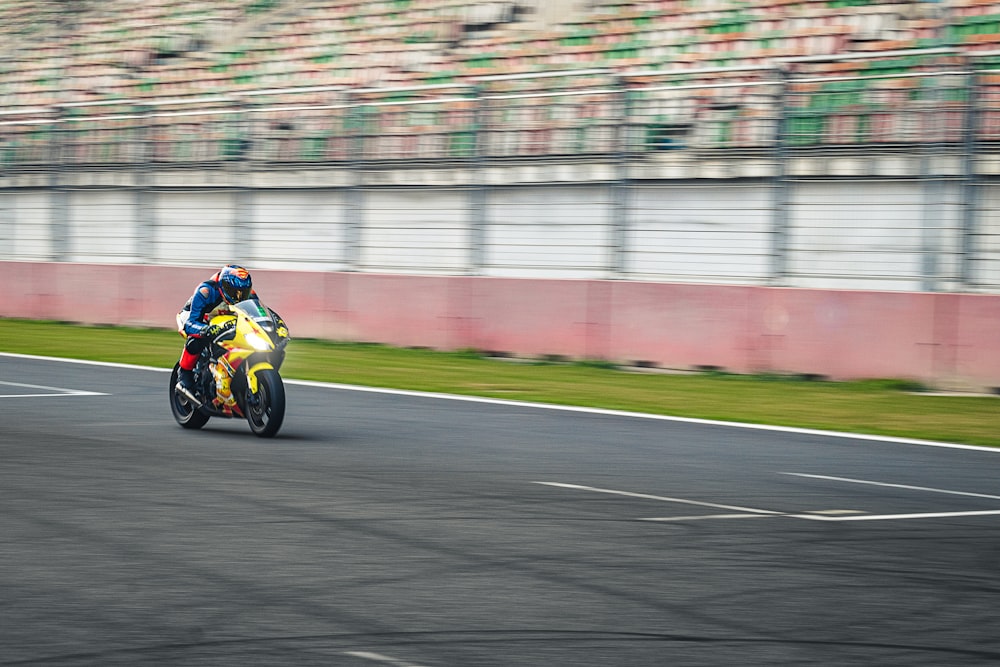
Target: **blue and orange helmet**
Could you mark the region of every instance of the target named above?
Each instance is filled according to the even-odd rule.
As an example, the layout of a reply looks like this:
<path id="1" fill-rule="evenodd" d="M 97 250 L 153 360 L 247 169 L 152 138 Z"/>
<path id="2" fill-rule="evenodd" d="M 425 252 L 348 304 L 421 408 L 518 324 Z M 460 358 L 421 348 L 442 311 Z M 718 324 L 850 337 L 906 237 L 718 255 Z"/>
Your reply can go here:
<path id="1" fill-rule="evenodd" d="M 230 304 L 235 304 L 250 298 L 252 293 L 252 280 L 250 274 L 244 267 L 236 265 L 227 265 L 218 273 L 218 282 L 224 299 Z"/>

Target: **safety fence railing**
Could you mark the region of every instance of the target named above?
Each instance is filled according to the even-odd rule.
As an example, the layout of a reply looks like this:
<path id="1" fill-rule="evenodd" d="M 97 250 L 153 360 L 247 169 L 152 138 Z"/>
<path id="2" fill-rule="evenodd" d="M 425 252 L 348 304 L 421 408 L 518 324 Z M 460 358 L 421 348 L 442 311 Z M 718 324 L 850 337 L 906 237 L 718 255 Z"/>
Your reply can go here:
<path id="1" fill-rule="evenodd" d="M 479 127 L 479 154 L 486 158 L 529 158 L 543 156 L 572 156 L 614 153 L 622 148 L 621 128 L 625 122 L 623 91 L 618 80 L 605 70 L 583 70 L 566 73 L 542 73 L 531 76 L 515 75 L 501 75 L 481 78 L 477 83 L 477 95 L 481 112 Z"/>
<path id="2" fill-rule="evenodd" d="M 903 146 L 928 144 L 957 146 L 961 144 L 966 128 L 970 98 L 975 87 L 968 82 L 972 72 L 957 71 L 923 72 L 836 78 L 803 78 L 790 80 L 787 89 L 788 108 L 785 113 L 788 122 L 787 144 L 793 147 L 825 147 L 868 145 L 875 147 L 897 145 Z"/>
<path id="3" fill-rule="evenodd" d="M 146 134 L 146 124 L 154 122 L 154 114 L 144 115 L 142 109 L 127 103 L 111 103 L 107 104 L 73 104 L 62 107 L 57 122 L 53 123 L 54 152 L 60 164 L 68 165 L 91 164 L 132 164 L 146 159 L 144 138 Z"/>
<path id="4" fill-rule="evenodd" d="M 234 105 L 238 107 L 241 123 L 233 136 L 238 140 L 234 147 L 237 153 L 232 159 L 262 164 L 285 162 L 334 162 L 346 160 L 351 152 L 350 139 L 346 136 L 344 120 L 346 109 L 343 90 L 338 87 L 316 87 L 296 90 L 294 95 L 287 95 L 283 90 L 265 90 L 245 93 L 235 98 Z"/>
<path id="5" fill-rule="evenodd" d="M 342 135 L 350 138 L 352 149 L 349 159 L 365 161 L 412 159 L 424 160 L 465 159 L 475 155 L 475 104 L 471 87 L 460 84 L 442 84 L 408 88 L 351 90 L 347 95 L 348 104 L 343 117 Z"/>
<path id="6" fill-rule="evenodd" d="M 649 72 L 629 80 L 627 86 L 627 121 L 631 129 L 626 149 L 631 153 L 638 153 L 687 149 L 761 149 L 774 147 L 778 140 L 778 122 L 781 115 L 781 83 L 778 72 L 768 67 Z"/>
<path id="7" fill-rule="evenodd" d="M 27 107 L 7 110 L 0 109 L 0 166 L 33 165 L 49 168 L 58 163 L 59 158 L 55 130 L 60 120 L 60 110 L 54 108 Z"/>
<path id="8" fill-rule="evenodd" d="M 812 57 L 753 67 L 626 72 L 595 70 L 484 77 L 457 83 L 393 89 L 322 87 L 232 92 L 194 98 L 130 100 L 0 110 L 0 169 L 47 169 L 61 164 L 115 166 L 155 163 L 181 166 L 240 161 L 268 164 L 302 163 L 313 164 L 392 160 L 429 161 L 524 158 L 535 159 L 624 154 L 639 156 L 679 150 L 722 151 L 810 150 L 861 147 L 873 151 L 929 145 L 957 147 L 1000 139 L 997 58 L 994 54 L 959 54 L 942 48 L 893 55 L 869 54 L 867 59 L 832 55 L 818 68 Z"/>

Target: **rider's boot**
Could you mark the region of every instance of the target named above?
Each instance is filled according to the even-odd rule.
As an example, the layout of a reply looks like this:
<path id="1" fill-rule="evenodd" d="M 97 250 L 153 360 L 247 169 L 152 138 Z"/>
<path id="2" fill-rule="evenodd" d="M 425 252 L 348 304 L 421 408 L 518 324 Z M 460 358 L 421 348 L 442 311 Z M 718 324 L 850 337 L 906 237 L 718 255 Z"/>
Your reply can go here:
<path id="1" fill-rule="evenodd" d="M 196 395 L 196 388 L 193 370 L 180 369 L 178 375 L 178 381 L 175 388 L 177 392 L 181 394 L 196 404 L 201 404 Z"/>

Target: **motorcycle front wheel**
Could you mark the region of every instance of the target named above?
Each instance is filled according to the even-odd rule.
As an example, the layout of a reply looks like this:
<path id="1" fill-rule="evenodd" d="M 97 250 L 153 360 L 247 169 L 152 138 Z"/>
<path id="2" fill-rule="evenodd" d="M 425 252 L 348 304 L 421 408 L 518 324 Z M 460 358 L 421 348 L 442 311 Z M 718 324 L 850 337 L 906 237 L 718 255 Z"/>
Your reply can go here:
<path id="1" fill-rule="evenodd" d="M 270 438 L 276 435 L 282 424 L 285 411 L 285 393 L 282 381 L 278 372 L 272 369 L 265 369 L 257 372 L 257 393 L 247 390 L 246 397 L 246 417 L 249 425 L 254 434 L 260 437 Z"/>
<path id="2" fill-rule="evenodd" d="M 202 412 L 184 396 L 178 393 L 175 389 L 178 379 L 179 365 L 175 365 L 170 377 L 169 392 L 170 404 L 173 415 L 178 424 L 187 429 L 200 429 L 209 420 L 209 416 Z"/>

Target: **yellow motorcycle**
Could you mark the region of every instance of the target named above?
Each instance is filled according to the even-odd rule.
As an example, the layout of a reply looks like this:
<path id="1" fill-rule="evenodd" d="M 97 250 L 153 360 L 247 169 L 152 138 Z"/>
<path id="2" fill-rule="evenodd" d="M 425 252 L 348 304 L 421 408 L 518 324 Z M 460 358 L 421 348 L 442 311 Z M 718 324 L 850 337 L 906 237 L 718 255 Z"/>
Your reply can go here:
<path id="1" fill-rule="evenodd" d="M 185 429 L 201 429 L 211 417 L 245 418 L 254 434 L 261 437 L 273 437 L 281 427 L 284 418 L 286 401 L 284 387 L 278 371 L 284 359 L 289 333 L 284 321 L 273 311 L 250 299 L 216 311 L 210 317 L 209 324 L 217 333 L 202 353 L 194 369 L 196 392 L 194 401 L 175 390 L 180 366 L 175 364 L 170 380 L 170 406 L 175 419 Z M 186 337 L 183 325 L 189 313 L 181 312 L 177 317 L 179 332 Z"/>

